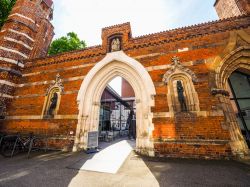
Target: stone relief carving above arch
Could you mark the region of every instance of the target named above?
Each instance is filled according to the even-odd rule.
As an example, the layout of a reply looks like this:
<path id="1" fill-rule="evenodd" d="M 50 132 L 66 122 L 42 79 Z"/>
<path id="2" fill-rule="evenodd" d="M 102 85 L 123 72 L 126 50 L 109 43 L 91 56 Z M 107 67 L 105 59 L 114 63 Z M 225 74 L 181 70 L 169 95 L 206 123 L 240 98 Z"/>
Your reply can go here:
<path id="1" fill-rule="evenodd" d="M 163 82 L 166 84 L 168 84 L 169 80 L 169 77 L 174 74 L 177 73 L 183 72 L 191 76 L 193 82 L 198 82 L 198 80 L 196 76 L 193 71 L 188 68 L 184 67 L 180 62 L 179 57 L 175 56 L 172 59 L 173 64 L 172 62 L 170 69 L 164 74 L 163 78 Z"/>

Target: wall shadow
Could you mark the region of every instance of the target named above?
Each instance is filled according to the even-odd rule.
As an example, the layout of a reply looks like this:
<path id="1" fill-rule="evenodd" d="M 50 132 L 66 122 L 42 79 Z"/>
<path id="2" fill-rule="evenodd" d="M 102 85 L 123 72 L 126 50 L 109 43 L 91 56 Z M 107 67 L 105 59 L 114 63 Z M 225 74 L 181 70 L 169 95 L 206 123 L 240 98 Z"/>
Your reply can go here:
<path id="1" fill-rule="evenodd" d="M 27 186 L 67 186 L 70 182 L 77 174 L 79 170 L 68 169 L 67 166 L 75 160 L 79 159 L 82 157 L 86 157 L 85 153 L 60 152 L 56 152 L 52 152 L 42 153 L 40 152 L 32 153 L 31 158 L 27 159 L 27 154 L 20 154 L 12 158 L 5 158 L 0 155 L 0 186 L 20 186 L 18 187 Z"/>
<path id="2" fill-rule="evenodd" d="M 249 185 L 249 179 L 250 169 L 249 165 L 243 164 L 235 161 L 217 160 L 205 160 L 183 159 L 157 158 L 141 157 L 145 163 L 157 180 L 160 186 L 245 186 Z"/>

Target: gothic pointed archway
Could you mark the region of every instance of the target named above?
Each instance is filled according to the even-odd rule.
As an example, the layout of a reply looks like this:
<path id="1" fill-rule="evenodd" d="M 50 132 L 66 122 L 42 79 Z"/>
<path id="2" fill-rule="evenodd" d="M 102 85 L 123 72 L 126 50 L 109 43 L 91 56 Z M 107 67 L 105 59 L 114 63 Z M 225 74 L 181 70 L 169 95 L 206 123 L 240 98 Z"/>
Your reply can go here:
<path id="1" fill-rule="evenodd" d="M 75 142 L 73 151 L 80 149 L 85 149 L 87 144 L 87 133 L 89 132 L 98 130 L 99 119 L 100 101 L 102 93 L 107 85 L 114 77 L 119 76 L 127 80 L 132 87 L 135 93 L 136 104 L 137 108 L 136 119 L 137 134 L 136 143 L 136 149 L 138 152 L 152 156 L 154 155 L 153 147 L 152 132 L 154 128 L 152 121 L 153 115 L 151 111 L 151 107 L 154 106 L 154 102 L 155 88 L 150 76 L 143 66 L 136 60 L 128 56 L 122 51 L 117 51 L 119 52 L 108 53 L 105 58 L 96 64 L 90 71 L 85 78 L 81 86 L 77 99 L 79 111 Z"/>
<path id="2" fill-rule="evenodd" d="M 228 92 L 230 88 L 229 87 L 228 81 L 233 72 L 237 70 L 242 70 L 248 72 L 250 72 L 250 65 L 249 46 L 242 46 L 232 51 L 219 63 L 215 69 L 215 79 L 216 89 L 222 91 L 221 93 L 216 96 L 218 97 L 222 107 L 224 114 L 227 125 L 228 124 L 230 136 L 231 136 L 231 141 L 230 143 L 233 154 L 237 155 L 241 155 L 248 154 L 248 148 L 246 143 L 241 132 L 240 126 L 236 118 L 235 112 L 234 112 L 232 104 L 229 97 L 230 96 Z"/>

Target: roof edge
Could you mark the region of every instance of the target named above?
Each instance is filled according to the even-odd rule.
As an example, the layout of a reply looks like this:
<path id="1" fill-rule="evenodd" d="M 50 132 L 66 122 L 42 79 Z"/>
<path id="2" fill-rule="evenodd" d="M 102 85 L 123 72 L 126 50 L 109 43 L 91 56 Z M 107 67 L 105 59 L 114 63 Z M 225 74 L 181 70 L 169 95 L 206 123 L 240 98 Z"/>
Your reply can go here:
<path id="1" fill-rule="evenodd" d="M 215 1 L 213 6 L 217 6 L 215 5 L 217 4 L 219 0 L 217 0 Z"/>

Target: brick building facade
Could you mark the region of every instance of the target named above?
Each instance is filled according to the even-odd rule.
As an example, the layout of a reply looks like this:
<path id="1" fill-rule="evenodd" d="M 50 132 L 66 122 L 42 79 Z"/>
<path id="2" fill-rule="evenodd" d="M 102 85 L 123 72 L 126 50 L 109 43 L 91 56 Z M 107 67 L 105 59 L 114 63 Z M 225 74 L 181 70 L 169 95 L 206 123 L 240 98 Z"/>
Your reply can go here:
<path id="1" fill-rule="evenodd" d="M 220 159 L 247 155 L 249 150 L 242 134 L 230 101 L 227 80 L 234 71 L 238 70 L 249 75 L 250 69 L 250 27 L 249 8 L 242 12 L 236 9 L 236 14 L 222 13 L 221 4 L 226 7 L 224 11 L 228 11 L 227 5 L 235 5 L 233 0 L 230 0 L 231 4 L 225 4 L 223 0 L 216 1 L 215 6 L 220 16 L 229 18 L 137 37 L 132 36 L 129 22 L 108 27 L 102 29 L 102 44 L 75 51 L 49 57 L 45 55 L 53 35 L 53 28 L 49 21 L 52 16 L 52 1 L 40 1 L 18 0 L 0 34 L 0 71 L 2 119 L 0 127 L 1 131 L 12 133 L 17 132 L 33 132 L 39 134 L 45 133 L 54 137 L 53 146 L 73 148 L 74 151 L 82 148 L 86 148 L 88 132 L 97 130 L 101 95 L 107 83 L 116 76 L 122 76 L 132 87 L 135 95 L 136 107 L 136 124 L 137 128 L 136 149 L 140 153 L 155 156 Z M 178 80 L 182 84 L 186 107 L 185 111 L 180 103 L 180 92 L 177 87 Z M 51 103 L 56 97 L 56 101 L 51 112 Z M 246 3 L 242 0 L 237 2 Z"/>

